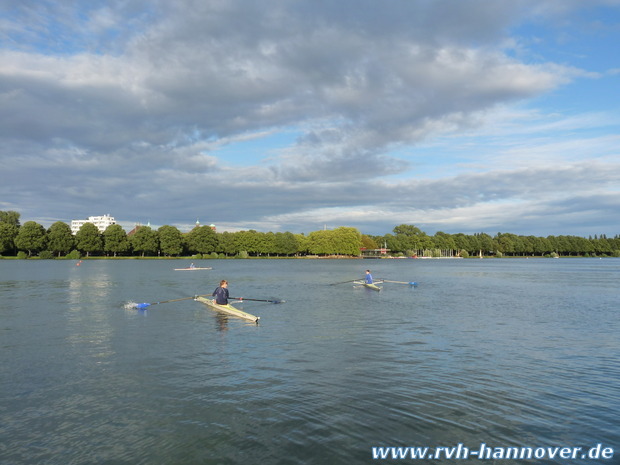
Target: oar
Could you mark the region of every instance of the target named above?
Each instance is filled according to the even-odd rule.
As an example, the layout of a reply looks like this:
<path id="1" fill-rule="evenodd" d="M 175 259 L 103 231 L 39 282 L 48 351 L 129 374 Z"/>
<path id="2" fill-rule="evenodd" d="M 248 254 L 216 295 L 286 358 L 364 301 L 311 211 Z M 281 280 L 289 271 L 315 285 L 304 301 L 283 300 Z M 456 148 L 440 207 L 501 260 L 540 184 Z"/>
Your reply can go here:
<path id="1" fill-rule="evenodd" d="M 157 302 L 149 303 L 141 303 L 135 304 L 135 308 L 142 309 L 146 308 L 150 306 L 160 304 L 174 302 L 192 299 L 194 299 L 198 296 L 191 296 L 193 297 L 188 297 Z M 211 294 L 204 294 L 206 295 L 201 295 L 203 296 L 207 296 Z"/>
<path id="2" fill-rule="evenodd" d="M 395 281 L 387 280 L 383 279 L 384 282 L 392 283 L 405 284 L 411 285 L 413 286 L 419 284 L 416 282 L 409 282 Z"/>
<path id="3" fill-rule="evenodd" d="M 246 300 L 249 301 L 268 302 L 276 304 L 278 304 L 286 302 L 285 300 L 276 299 L 272 300 L 264 299 L 255 299 L 251 298 L 235 297 L 229 297 L 229 299 L 234 300 L 242 301 Z"/>
<path id="4" fill-rule="evenodd" d="M 331 285 L 335 285 L 348 283 L 356 281 L 360 280 L 358 279 L 364 279 L 362 278 L 358 278 L 356 279 L 355 279 L 347 281 L 335 283 L 329 284 Z"/>

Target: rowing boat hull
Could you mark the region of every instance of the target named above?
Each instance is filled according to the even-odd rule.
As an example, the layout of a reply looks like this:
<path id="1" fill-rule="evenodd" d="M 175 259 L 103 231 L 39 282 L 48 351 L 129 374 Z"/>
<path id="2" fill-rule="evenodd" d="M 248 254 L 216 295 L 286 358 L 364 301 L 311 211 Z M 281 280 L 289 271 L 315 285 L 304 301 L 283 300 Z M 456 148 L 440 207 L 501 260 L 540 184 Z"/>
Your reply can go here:
<path id="1" fill-rule="evenodd" d="M 221 305 L 217 304 L 214 300 L 203 297 L 197 296 L 195 300 L 205 304 L 214 310 L 223 313 L 258 323 L 260 317 L 250 314 L 236 308 L 229 304 L 227 305 Z"/>
<path id="2" fill-rule="evenodd" d="M 174 271 L 189 271 L 206 270 L 210 270 L 213 268 L 211 267 L 196 267 L 194 268 L 186 268 L 174 269 Z"/>
<path id="3" fill-rule="evenodd" d="M 355 281 L 356 286 L 357 285 L 361 285 L 369 289 L 376 290 L 374 291 L 379 291 L 383 288 L 377 286 L 376 284 L 369 284 L 363 281 Z"/>

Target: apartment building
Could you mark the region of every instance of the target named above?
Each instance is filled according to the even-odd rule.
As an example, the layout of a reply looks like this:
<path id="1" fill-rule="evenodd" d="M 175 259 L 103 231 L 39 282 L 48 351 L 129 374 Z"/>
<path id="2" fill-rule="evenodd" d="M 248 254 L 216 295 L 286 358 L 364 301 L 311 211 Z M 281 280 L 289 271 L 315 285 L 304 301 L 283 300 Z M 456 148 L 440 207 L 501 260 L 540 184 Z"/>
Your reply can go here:
<path id="1" fill-rule="evenodd" d="M 71 231 L 74 236 L 85 223 L 92 223 L 97 227 L 100 232 L 104 232 L 107 227 L 116 223 L 115 219 L 108 214 L 101 216 L 92 216 L 85 220 L 71 220 Z"/>

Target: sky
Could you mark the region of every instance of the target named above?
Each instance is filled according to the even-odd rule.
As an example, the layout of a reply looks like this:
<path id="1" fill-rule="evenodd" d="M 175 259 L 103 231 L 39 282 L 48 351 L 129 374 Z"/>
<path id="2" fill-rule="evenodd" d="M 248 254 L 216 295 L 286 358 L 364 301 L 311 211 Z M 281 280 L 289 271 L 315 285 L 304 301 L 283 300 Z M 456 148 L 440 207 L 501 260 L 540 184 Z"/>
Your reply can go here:
<path id="1" fill-rule="evenodd" d="M 137 224 L 172 225 L 185 232 L 196 224 L 215 224 L 218 231 L 248 230 L 302 233 L 347 226 L 369 235 L 385 235 L 401 224 L 412 224 L 427 232 L 537 235 L 620 235 L 620 0 L 389 0 L 174 0 L 0 0 L 0 210 L 20 212 L 21 222 L 34 221 L 44 225 L 109 214 L 128 231 Z"/>

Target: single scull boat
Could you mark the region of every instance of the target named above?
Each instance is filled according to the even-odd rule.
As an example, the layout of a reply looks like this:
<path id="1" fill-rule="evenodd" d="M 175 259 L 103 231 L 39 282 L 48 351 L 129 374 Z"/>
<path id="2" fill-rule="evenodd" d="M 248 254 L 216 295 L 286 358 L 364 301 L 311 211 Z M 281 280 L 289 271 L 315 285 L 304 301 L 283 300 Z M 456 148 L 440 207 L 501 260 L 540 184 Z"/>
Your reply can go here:
<path id="1" fill-rule="evenodd" d="M 210 270 L 213 268 L 211 267 L 187 267 L 189 268 L 185 268 L 173 269 L 176 271 L 187 271 L 204 270 Z"/>
<path id="2" fill-rule="evenodd" d="M 372 284 L 369 284 L 364 281 L 360 281 L 354 281 L 354 284 L 359 285 L 361 285 L 365 287 L 376 291 L 380 291 L 382 288 L 376 285 L 375 283 L 378 283 L 380 284 L 384 281 L 374 281 L 376 282 Z"/>
<path id="3" fill-rule="evenodd" d="M 260 317 L 247 313 L 234 307 L 230 304 L 224 305 L 220 305 L 215 302 L 215 300 L 206 298 L 205 297 L 197 296 L 195 300 L 205 304 L 211 308 L 217 311 L 248 320 L 252 321 L 258 324 Z"/>

